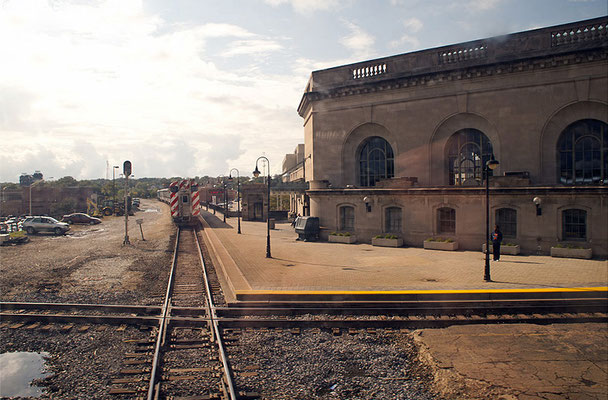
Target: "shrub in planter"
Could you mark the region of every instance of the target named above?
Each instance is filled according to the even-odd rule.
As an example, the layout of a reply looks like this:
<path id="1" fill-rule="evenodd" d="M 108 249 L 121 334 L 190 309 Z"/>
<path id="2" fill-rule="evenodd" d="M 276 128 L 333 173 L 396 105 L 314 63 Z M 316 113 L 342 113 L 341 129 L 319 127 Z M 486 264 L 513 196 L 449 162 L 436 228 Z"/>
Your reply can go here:
<path id="1" fill-rule="evenodd" d="M 389 234 L 383 235 L 378 235 L 372 238 L 372 246 L 391 247 L 399 247 L 403 246 L 403 239 L 395 235 Z"/>
<path id="2" fill-rule="evenodd" d="M 504 243 L 501 245 L 500 254 L 503 255 L 516 255 L 520 254 L 520 246 L 516 244 L 512 243 Z M 482 243 L 482 253 L 486 253 L 486 243 Z M 490 252 L 492 252 L 492 248 L 490 248 Z"/>
<path id="3" fill-rule="evenodd" d="M 572 258 L 587 259 L 592 259 L 592 249 L 570 244 L 558 244 L 558 245 L 551 247 L 551 256 L 554 257 Z"/>
<path id="4" fill-rule="evenodd" d="M 458 249 L 458 242 L 457 242 L 450 238 L 436 238 L 432 237 L 425 240 L 423 244 L 424 249 L 441 250 L 452 251 Z"/>
<path id="5" fill-rule="evenodd" d="M 328 237 L 329 242 L 340 243 L 344 243 L 351 244 L 356 242 L 356 236 L 350 234 L 352 233 L 348 232 L 343 232 L 345 233 L 337 232 L 331 232 Z"/>

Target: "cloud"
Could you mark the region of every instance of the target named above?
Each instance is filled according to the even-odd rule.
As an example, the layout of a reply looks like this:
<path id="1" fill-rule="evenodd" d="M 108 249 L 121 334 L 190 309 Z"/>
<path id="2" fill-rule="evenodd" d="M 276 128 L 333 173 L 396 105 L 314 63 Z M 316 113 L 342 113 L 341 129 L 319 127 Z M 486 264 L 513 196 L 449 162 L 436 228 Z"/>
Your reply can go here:
<path id="1" fill-rule="evenodd" d="M 410 33 L 417 33 L 422 29 L 424 25 L 422 21 L 417 18 L 413 17 L 407 19 L 403 21 L 403 25 L 407 33 L 403 34 L 399 39 L 391 41 L 389 44 L 390 47 L 395 48 L 400 48 L 402 51 L 407 50 L 411 50 L 419 48 L 421 42 L 414 36 Z"/>
<path id="2" fill-rule="evenodd" d="M 227 50 L 220 54 L 224 57 L 231 57 L 236 55 L 259 54 L 267 53 L 281 50 L 284 46 L 273 40 L 268 40 L 259 39 L 255 40 L 244 40 L 231 42 Z"/>
<path id="3" fill-rule="evenodd" d="M 403 34 L 398 40 L 391 41 L 389 44 L 391 48 L 401 48 L 402 51 L 408 50 L 412 50 L 418 48 L 420 44 L 420 42 L 417 38 L 407 34 Z"/>
<path id="4" fill-rule="evenodd" d="M 471 9 L 475 11 L 488 11 L 488 10 L 496 8 L 498 5 L 502 0 L 469 0 L 466 6 Z"/>
<path id="5" fill-rule="evenodd" d="M 285 4 L 290 4 L 297 13 L 304 14 L 310 14 L 316 11 L 325 11 L 337 8 L 340 3 L 338 0 L 264 0 L 265 3 L 275 7 Z"/>
<path id="6" fill-rule="evenodd" d="M 423 26 L 423 25 L 422 21 L 417 18 L 413 17 L 412 18 L 406 19 L 403 23 L 404 27 L 409 31 L 415 33 L 421 30 Z"/>
<path id="7" fill-rule="evenodd" d="M 301 141 L 301 121 L 295 110 L 301 97 L 306 75 L 294 77 L 291 71 L 278 74 L 260 67 L 254 56 L 246 60 L 248 64 L 231 63 L 222 69 L 217 64 L 226 57 L 249 54 L 263 54 L 281 49 L 280 42 L 232 24 L 210 23 L 199 25 L 173 24 L 145 11 L 140 0 L 120 0 L 88 2 L 22 0 L 3 3 L 0 15 L 0 48 L 4 49 L 0 66 L 0 181 L 16 181 L 20 173 L 39 169 L 47 176 L 71 175 L 77 178 L 105 177 L 106 160 L 117 165 L 127 159 L 132 160 L 136 176 L 189 176 L 222 174 L 228 165 L 250 171 L 250 163 L 263 152 L 278 166 L 285 152 Z M 208 50 L 214 41 L 227 41 L 223 57 L 214 57 Z"/>
<path id="8" fill-rule="evenodd" d="M 340 43 L 352 51 L 354 56 L 360 58 L 371 58 L 375 53 L 373 46 L 375 42 L 375 38 L 357 25 L 351 22 L 343 20 L 343 24 L 350 30 L 350 34 L 340 39 Z"/>

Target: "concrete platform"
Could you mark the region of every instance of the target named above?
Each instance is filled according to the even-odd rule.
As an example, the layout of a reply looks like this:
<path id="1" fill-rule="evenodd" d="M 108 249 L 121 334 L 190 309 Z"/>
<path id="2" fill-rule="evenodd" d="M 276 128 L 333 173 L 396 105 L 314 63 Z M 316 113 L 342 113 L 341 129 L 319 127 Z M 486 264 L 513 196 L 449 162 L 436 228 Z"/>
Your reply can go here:
<path id="1" fill-rule="evenodd" d="M 425 296 L 457 298 L 497 298 L 504 296 L 517 297 L 518 292 L 530 297 L 532 292 L 537 297 L 606 296 L 608 282 L 608 264 L 606 260 L 587 260 L 556 258 L 545 256 L 502 256 L 500 261 L 491 263 L 492 282 L 484 282 L 484 253 L 469 251 L 446 252 L 419 248 L 393 248 L 377 247 L 366 244 L 348 244 L 296 241 L 297 235 L 289 223 L 278 223 L 271 233 L 271 258 L 266 258 L 266 224 L 262 222 L 241 221 L 242 234 L 237 233 L 237 218 L 228 218 L 225 224 L 221 213 L 214 214 L 202 211 L 204 232 L 215 254 L 215 262 L 224 278 L 225 295 L 229 301 L 262 301 L 304 298 L 318 301 L 351 299 L 377 301 L 390 299 L 401 300 L 416 300 Z"/>
<path id="2" fill-rule="evenodd" d="M 321 299 L 357 298 L 361 299 L 466 297 L 483 296 L 490 298 L 521 296 L 606 297 L 608 283 L 608 263 L 604 260 L 587 260 L 552 258 L 547 256 L 502 256 L 500 262 L 491 264 L 492 282 L 483 281 L 484 255 L 480 252 L 461 251 L 453 252 L 432 251 L 418 248 L 382 248 L 364 244 L 308 243 L 295 241 L 297 236 L 289 224 L 277 224 L 277 229 L 271 231 L 271 259 L 266 258 L 266 224 L 259 222 L 242 222 L 242 235 L 236 233 L 236 219 L 230 218 L 225 225 L 217 216 L 204 212 L 205 234 L 217 254 L 214 261 L 226 278 L 222 283 L 229 301 L 236 302 L 240 300 L 269 301 L 282 298 Z M 514 400 L 577 399 L 607 399 L 608 392 L 608 326 L 604 324 L 513 325 L 512 324 L 455 326 L 442 329 L 422 329 L 414 332 L 421 360 L 430 370 L 434 379 L 433 386 L 445 399 L 491 399 Z"/>

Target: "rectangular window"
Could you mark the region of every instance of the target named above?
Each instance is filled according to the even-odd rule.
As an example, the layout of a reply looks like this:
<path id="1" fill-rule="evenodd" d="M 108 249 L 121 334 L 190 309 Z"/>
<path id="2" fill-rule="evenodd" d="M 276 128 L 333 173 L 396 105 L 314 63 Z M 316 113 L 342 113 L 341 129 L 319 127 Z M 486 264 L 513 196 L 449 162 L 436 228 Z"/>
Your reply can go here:
<path id="1" fill-rule="evenodd" d="M 563 211 L 562 217 L 563 227 L 563 240 L 586 240 L 586 232 L 587 228 L 586 223 L 586 211 L 578 209 L 572 209 Z"/>
<path id="2" fill-rule="evenodd" d="M 348 206 L 344 206 L 340 208 L 340 230 L 345 231 L 353 231 L 355 224 L 354 207 Z"/>
<path id="3" fill-rule="evenodd" d="M 188 204 L 188 197 L 187 195 L 183 195 L 182 198 L 182 203 L 186 204 L 187 202 Z"/>
<path id="4" fill-rule="evenodd" d="M 515 209 L 505 208 L 500 209 L 496 210 L 495 218 L 496 224 L 499 226 L 504 238 L 516 238 L 517 234 L 517 212 Z"/>
<path id="5" fill-rule="evenodd" d="M 385 210 L 385 231 L 389 233 L 401 233 L 402 229 L 402 212 L 401 208 L 397 207 L 390 207 Z"/>
<path id="6" fill-rule="evenodd" d="M 455 210 L 451 208 L 441 208 L 437 210 L 437 227 L 438 233 L 455 234 Z"/>

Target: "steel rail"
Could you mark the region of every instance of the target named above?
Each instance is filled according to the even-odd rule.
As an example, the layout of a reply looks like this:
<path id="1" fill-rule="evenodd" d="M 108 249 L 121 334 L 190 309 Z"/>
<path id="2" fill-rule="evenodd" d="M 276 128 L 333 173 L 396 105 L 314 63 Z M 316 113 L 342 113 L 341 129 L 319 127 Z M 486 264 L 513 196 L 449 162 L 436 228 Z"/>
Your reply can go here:
<path id="1" fill-rule="evenodd" d="M 162 308 L 162 314 L 160 319 L 158 335 L 156 341 L 151 373 L 147 396 L 147 400 L 154 400 L 156 381 L 161 348 L 164 342 L 167 325 L 168 321 L 167 320 L 170 304 L 171 294 L 175 272 L 175 268 L 177 260 L 181 228 L 178 227 L 176 233 L 176 237 L 174 249 L 174 253 L 171 267 L 167 290 Z"/>
<path id="2" fill-rule="evenodd" d="M 386 307 L 321 306 L 316 307 L 291 305 L 283 307 L 268 306 L 250 307 L 216 307 L 216 316 L 224 317 L 272 315 L 285 315 L 289 316 L 311 314 L 350 315 L 379 315 L 442 314 L 477 313 L 498 313 L 502 314 L 534 312 L 539 313 L 574 312 L 608 312 L 608 304 L 605 299 L 588 299 L 572 300 L 552 299 L 550 300 L 524 300 L 480 301 L 428 302 L 424 301 L 415 303 L 407 302 Z"/>
<path id="3" fill-rule="evenodd" d="M 57 314 L 48 314 L 28 313 L 24 314 L 4 313 L 0 313 L 0 320 L 27 322 L 44 322 L 48 323 L 61 322 L 92 323 L 101 324 L 120 325 L 124 324 L 131 325 L 140 325 L 153 326 L 159 324 L 159 317 L 155 316 L 121 316 L 99 315 L 79 315 Z"/>
<path id="4" fill-rule="evenodd" d="M 457 325 L 502 324 L 530 323 L 535 324 L 570 323 L 608 323 L 608 315 L 603 314 L 598 316 L 562 315 L 536 316 L 525 317 L 500 315 L 492 316 L 491 318 L 478 316 L 473 318 L 440 316 L 428 318 L 396 319 L 317 319 L 305 320 L 283 319 L 264 319 L 258 318 L 242 319 L 222 318 L 215 321 L 223 328 L 314 328 L 407 328 L 411 329 L 432 328 L 439 328 Z"/>
<path id="5" fill-rule="evenodd" d="M 28 302 L 0 302 L 0 310 L 30 310 L 34 309 L 55 310 L 85 310 L 100 311 L 112 313 L 136 313 L 146 315 L 158 315 L 161 310 L 161 306 L 130 305 L 110 304 L 106 305 L 102 304 L 74 303 L 50 303 Z"/>
<path id="6" fill-rule="evenodd" d="M 203 269 L 203 274 L 207 295 L 207 300 L 209 308 L 209 316 L 215 335 L 221 360 L 224 370 L 225 382 L 228 387 L 228 389 L 230 400 L 238 400 L 237 394 L 235 389 L 228 358 L 226 353 L 221 335 L 219 330 L 219 326 L 213 301 L 213 296 L 210 288 L 207 268 L 202 253 L 196 230 L 195 228 L 194 234 L 200 261 Z"/>

